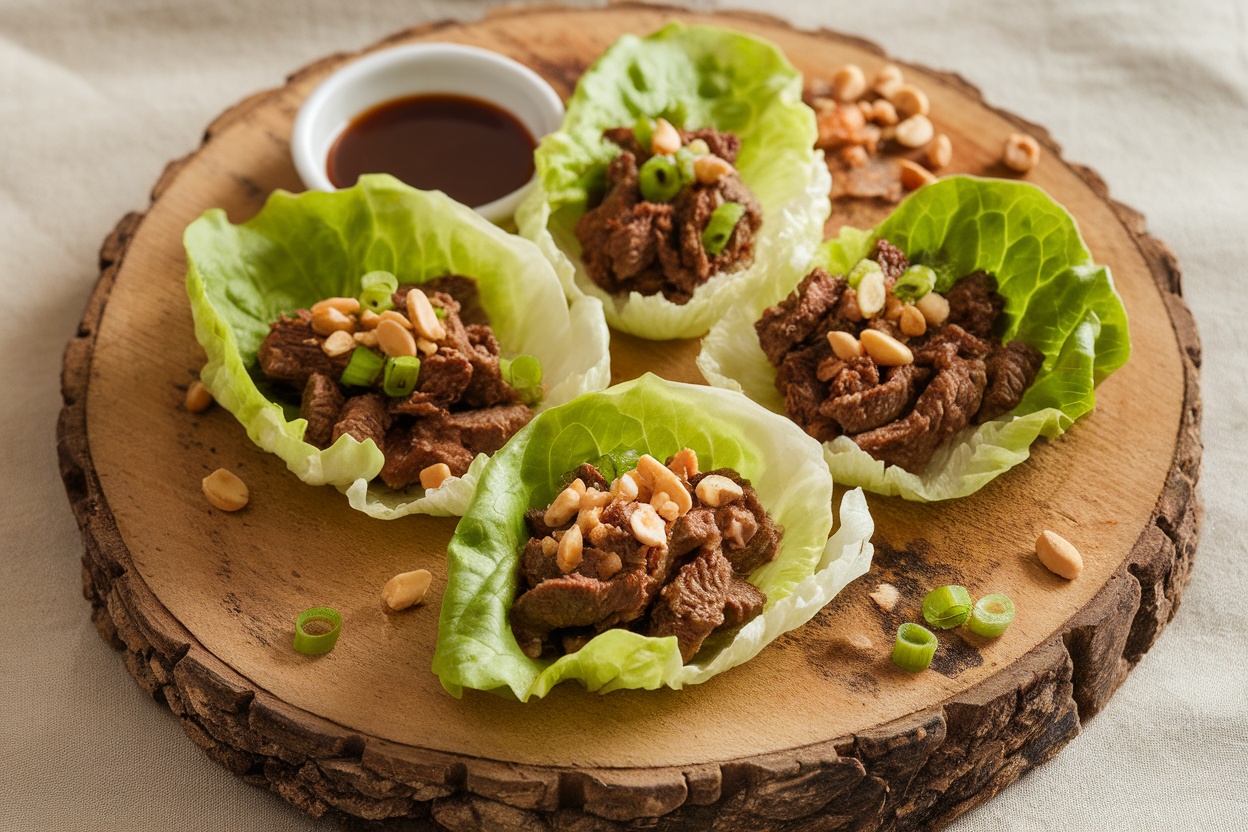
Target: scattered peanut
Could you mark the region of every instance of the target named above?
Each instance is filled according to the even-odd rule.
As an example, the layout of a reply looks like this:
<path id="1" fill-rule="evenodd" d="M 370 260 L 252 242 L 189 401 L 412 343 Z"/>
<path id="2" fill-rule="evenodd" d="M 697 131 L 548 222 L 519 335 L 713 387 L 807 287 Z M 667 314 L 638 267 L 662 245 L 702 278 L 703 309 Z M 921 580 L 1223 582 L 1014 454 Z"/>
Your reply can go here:
<path id="1" fill-rule="evenodd" d="M 952 158 L 952 142 L 946 134 L 941 133 L 936 136 L 926 149 L 926 156 L 928 163 L 934 170 L 942 168 L 949 164 Z"/>
<path id="2" fill-rule="evenodd" d="M 651 145 L 651 152 L 656 155 L 673 154 L 679 150 L 682 144 L 681 138 L 677 129 L 665 119 L 659 117 L 656 121 L 652 136 Z"/>
<path id="3" fill-rule="evenodd" d="M 671 499 L 666 491 L 656 491 L 648 502 L 653 507 L 657 510 Z"/>
<path id="4" fill-rule="evenodd" d="M 863 317 L 868 319 L 876 316 L 884 309 L 887 295 L 882 272 L 877 269 L 869 272 L 862 278 L 857 287 L 857 305 Z"/>
<path id="5" fill-rule="evenodd" d="M 352 351 L 356 345 L 354 334 L 343 330 L 331 332 L 322 345 L 322 350 L 327 356 L 336 357 Z"/>
<path id="6" fill-rule="evenodd" d="M 897 588 L 893 585 L 889 583 L 882 583 L 868 596 L 882 609 L 887 612 L 894 610 L 900 599 L 900 594 Z"/>
<path id="7" fill-rule="evenodd" d="M 920 114 L 915 114 L 902 121 L 896 126 L 894 136 L 899 145 L 909 148 L 919 148 L 931 141 L 934 134 L 934 128 L 927 116 Z"/>
<path id="8" fill-rule="evenodd" d="M 595 488 L 591 488 L 586 490 L 581 496 L 578 508 L 582 511 L 592 508 L 600 508 L 604 507 L 610 503 L 612 499 L 612 495 L 607 492 L 600 491 Z"/>
<path id="9" fill-rule="evenodd" d="M 912 191 L 936 181 L 937 177 L 929 170 L 907 159 L 898 159 L 901 184 L 908 190 Z"/>
<path id="10" fill-rule="evenodd" d="M 424 355 L 431 355 L 437 352 L 438 346 L 434 343 L 422 337 L 417 337 L 416 342 L 417 348 L 420 353 Z"/>
<path id="11" fill-rule="evenodd" d="M 387 310 L 378 315 L 378 325 L 383 321 L 389 320 L 395 322 L 405 329 L 412 330 L 412 323 L 405 315 L 398 311 L 392 310 Z"/>
<path id="12" fill-rule="evenodd" d="M 881 68 L 876 75 L 872 87 L 873 91 L 886 99 L 890 98 L 898 92 L 904 84 L 904 79 L 902 71 L 898 66 L 890 64 Z"/>
<path id="13" fill-rule="evenodd" d="M 664 521 L 650 505 L 642 503 L 632 513 L 630 519 L 630 527 L 635 539 L 644 545 L 655 547 L 666 547 L 666 534 Z"/>
<path id="14" fill-rule="evenodd" d="M 856 101 L 867 91 L 867 82 L 862 69 L 854 64 L 847 64 L 839 69 L 833 76 L 831 81 L 833 96 L 838 100 L 844 102 Z"/>
<path id="15" fill-rule="evenodd" d="M 543 522 L 550 527 L 556 527 L 561 526 L 570 520 L 578 513 L 581 495 L 569 486 L 559 493 L 543 515 Z"/>
<path id="16" fill-rule="evenodd" d="M 857 291 L 853 288 L 847 287 L 843 292 L 839 310 L 842 316 L 848 321 L 855 322 L 863 320 L 864 316 L 859 305 Z"/>
<path id="17" fill-rule="evenodd" d="M 366 330 L 374 330 L 381 320 L 381 316 L 369 309 L 364 309 L 359 316 L 359 323 L 362 328 Z"/>
<path id="18" fill-rule="evenodd" d="M 868 355 L 880 366 L 899 366 L 911 364 L 914 360 L 913 354 L 909 347 L 887 334 L 878 330 L 866 329 L 860 335 L 861 341 Z"/>
<path id="19" fill-rule="evenodd" d="M 378 347 L 379 342 L 375 331 L 358 331 L 353 334 L 354 341 L 359 345 L 372 348 Z"/>
<path id="20" fill-rule="evenodd" d="M 382 590 L 381 597 L 386 606 L 393 611 L 402 611 L 422 602 L 431 583 L 432 575 L 428 570 L 419 569 L 395 575 L 385 584 Z"/>
<path id="21" fill-rule="evenodd" d="M 948 301 L 944 296 L 934 292 L 929 292 L 917 301 L 915 305 L 930 326 L 939 326 L 947 320 L 950 309 Z"/>
<path id="22" fill-rule="evenodd" d="M 611 552 L 600 558 L 598 565 L 598 575 L 599 579 L 604 581 L 608 580 L 620 571 L 622 567 L 622 561 L 617 553 Z"/>
<path id="23" fill-rule="evenodd" d="M 696 488 L 696 492 L 700 502 L 711 507 L 721 507 L 742 498 L 744 493 L 741 486 L 729 478 L 719 475 L 711 474 L 700 480 Z"/>
<path id="24" fill-rule="evenodd" d="M 628 472 L 616 480 L 612 485 L 612 494 L 625 502 L 631 502 L 637 500 L 640 495 L 639 481 L 634 472 Z"/>
<path id="25" fill-rule="evenodd" d="M 562 536 L 557 550 L 556 563 L 562 572 L 569 573 L 578 567 L 582 561 L 583 545 L 583 537 L 579 525 L 574 525 Z"/>
<path id="26" fill-rule="evenodd" d="M 1023 173 L 1029 172 L 1038 163 L 1040 156 L 1040 148 L 1038 142 L 1032 137 L 1024 134 L 1012 133 L 1008 138 L 1003 149 L 1002 162 L 1007 168 L 1016 172 Z"/>
<path id="27" fill-rule="evenodd" d="M 249 492 L 245 483 L 236 475 L 227 469 L 219 468 L 203 479 L 201 483 L 204 495 L 213 506 L 223 511 L 232 512 L 242 509 L 249 501 Z"/>
<path id="28" fill-rule="evenodd" d="M 347 316 L 356 315 L 360 312 L 361 305 L 357 298 L 339 297 L 332 297 L 318 302 L 310 308 L 314 316 L 320 310 L 331 308 L 335 309 Z"/>
<path id="29" fill-rule="evenodd" d="M 596 527 L 601 524 L 600 518 L 601 508 L 597 507 L 592 507 L 581 509 L 578 513 L 576 524 L 581 532 L 582 536 L 586 536 Z"/>
<path id="30" fill-rule="evenodd" d="M 328 306 L 312 312 L 311 329 L 317 334 L 326 336 L 335 331 L 341 330 L 350 332 L 354 330 L 355 325 L 352 318 L 332 306 Z"/>
<path id="31" fill-rule="evenodd" d="M 872 106 L 872 112 L 871 119 L 878 124 L 888 126 L 897 124 L 900 119 L 894 105 L 889 101 L 885 99 L 877 99 Z"/>
<path id="32" fill-rule="evenodd" d="M 869 154 L 863 146 L 855 144 L 844 147 L 840 152 L 841 157 L 850 167 L 857 168 L 863 167 L 869 163 Z"/>
<path id="33" fill-rule="evenodd" d="M 580 496 L 584 495 L 587 489 L 585 482 L 582 478 L 576 477 L 568 486 Z"/>
<path id="34" fill-rule="evenodd" d="M 855 103 L 867 121 L 871 121 L 874 116 L 874 106 L 873 102 L 866 100 L 860 100 Z"/>
<path id="35" fill-rule="evenodd" d="M 418 334 L 429 341 L 435 342 L 445 339 L 447 335 L 446 329 L 442 321 L 438 318 L 434 309 L 426 294 L 418 288 L 412 288 L 406 296 L 406 306 L 409 318 Z"/>
<path id="36" fill-rule="evenodd" d="M 921 115 L 926 116 L 930 111 L 930 102 L 925 93 L 919 88 L 909 84 L 904 84 L 898 88 L 894 94 L 888 97 L 891 102 L 902 117 L 911 117 L 915 115 Z"/>
<path id="37" fill-rule="evenodd" d="M 436 463 L 425 468 L 420 472 L 419 476 L 421 487 L 427 491 L 438 488 L 451 476 L 451 471 L 449 467 L 446 463 Z"/>
<path id="38" fill-rule="evenodd" d="M 676 453 L 673 457 L 669 467 L 676 475 L 686 480 L 695 475 L 699 472 L 697 455 L 691 448 L 684 448 Z"/>
<path id="39" fill-rule="evenodd" d="M 667 493 L 669 499 L 677 503 L 679 514 L 682 516 L 692 508 L 692 498 L 688 490 L 678 477 L 658 460 L 649 454 L 644 454 L 639 460 L 636 470 L 643 482 L 651 488 L 652 493 L 662 491 Z"/>
<path id="40" fill-rule="evenodd" d="M 1043 565 L 1050 571 L 1068 580 L 1074 580 L 1083 569 L 1083 561 L 1079 552 L 1070 542 L 1053 532 L 1045 530 L 1037 539 L 1035 546 L 1036 554 Z"/>
<path id="41" fill-rule="evenodd" d="M 913 304 L 904 304 L 898 323 L 902 333 L 909 337 L 919 337 L 926 333 L 927 322 L 922 312 Z"/>
<path id="42" fill-rule="evenodd" d="M 669 500 L 665 500 L 662 505 L 655 507 L 658 513 L 666 522 L 675 522 L 680 515 L 679 507 L 676 502 Z"/>
<path id="43" fill-rule="evenodd" d="M 211 393 L 201 381 L 195 380 L 189 386 L 185 395 L 184 406 L 187 411 L 193 413 L 203 412 L 213 404 L 214 399 Z"/>
<path id="44" fill-rule="evenodd" d="M 842 360 L 847 361 L 855 357 L 862 355 L 864 351 L 862 345 L 852 333 L 841 331 L 829 331 L 826 336 L 832 350 L 836 357 Z"/>
<path id="45" fill-rule="evenodd" d="M 735 169 L 731 163 L 715 155 L 705 155 L 694 158 L 693 165 L 694 175 L 699 183 L 708 184 L 713 184 L 726 177 L 736 173 Z"/>
<path id="46" fill-rule="evenodd" d="M 417 351 L 415 340 L 410 332 L 391 319 L 386 319 L 379 324 L 376 330 L 379 346 L 387 356 L 415 356 Z"/>
<path id="47" fill-rule="evenodd" d="M 553 557 L 557 554 L 558 546 L 558 541 L 552 536 L 549 535 L 541 539 L 541 543 L 543 554 L 548 557 Z"/>
<path id="48" fill-rule="evenodd" d="M 902 310 L 905 304 L 892 293 L 888 293 L 886 297 L 884 312 L 885 319 L 895 323 L 899 321 Z"/>
<path id="49" fill-rule="evenodd" d="M 610 527 L 604 524 L 600 524 L 589 531 L 589 539 L 594 546 L 600 547 L 606 539 L 609 533 Z"/>

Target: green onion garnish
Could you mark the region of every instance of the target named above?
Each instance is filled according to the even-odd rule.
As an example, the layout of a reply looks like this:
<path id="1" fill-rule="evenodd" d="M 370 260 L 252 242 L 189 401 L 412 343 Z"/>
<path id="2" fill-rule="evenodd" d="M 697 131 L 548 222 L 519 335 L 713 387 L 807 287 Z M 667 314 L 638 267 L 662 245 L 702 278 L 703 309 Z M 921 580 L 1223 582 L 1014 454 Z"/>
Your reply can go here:
<path id="1" fill-rule="evenodd" d="M 695 154 L 691 151 L 689 147 L 685 146 L 680 148 L 675 155 L 675 159 L 683 186 L 695 180 L 694 165 Z"/>
<path id="2" fill-rule="evenodd" d="M 922 612 L 925 619 L 929 624 L 940 629 L 951 629 L 964 623 L 969 616 L 972 608 L 972 598 L 964 586 L 943 586 L 928 593 L 922 602 Z"/>
<path id="3" fill-rule="evenodd" d="M 307 609 L 299 614 L 296 621 L 293 649 L 303 654 L 314 655 L 326 653 L 334 647 L 341 632 L 342 620 L 340 613 L 329 607 L 320 606 Z"/>
<path id="4" fill-rule="evenodd" d="M 923 265 L 912 265 L 897 280 L 893 288 L 893 293 L 899 300 L 911 302 L 919 300 L 934 288 L 937 276 L 933 268 Z"/>
<path id="5" fill-rule="evenodd" d="M 400 398 L 409 396 L 415 388 L 419 377 L 420 359 L 412 356 L 398 356 L 386 359 L 383 380 L 383 389 L 385 394 L 390 397 Z"/>
<path id="6" fill-rule="evenodd" d="M 745 212 L 745 206 L 735 202 L 724 202 L 714 210 L 702 235 L 703 247 L 708 255 L 715 256 L 721 252 L 727 244 L 737 224 Z"/>
<path id="7" fill-rule="evenodd" d="M 988 638 L 998 637 L 1010 626 L 1015 616 L 1015 605 L 1006 594 L 992 594 L 982 598 L 976 603 L 966 624 L 967 628 L 977 635 Z"/>
<path id="8" fill-rule="evenodd" d="M 902 669 L 912 673 L 922 671 L 930 665 L 938 643 L 936 637 L 927 629 L 919 625 L 908 622 L 899 627 L 892 656 L 893 662 Z"/>
<path id="9" fill-rule="evenodd" d="M 655 122 L 647 116 L 643 115 L 636 120 L 634 127 L 634 136 L 639 146 L 646 152 L 650 152 Z"/>
<path id="10" fill-rule="evenodd" d="M 522 400 L 529 405 L 540 401 L 543 391 L 541 383 L 543 375 L 542 365 L 539 359 L 532 355 L 522 354 L 513 359 L 500 359 L 500 372 L 505 382 L 517 390 Z"/>
<path id="11" fill-rule="evenodd" d="M 872 272 L 880 272 L 882 275 L 882 269 L 877 261 L 864 258 L 857 263 L 847 276 L 847 281 L 850 287 L 856 289 L 866 275 Z"/>
<path id="12" fill-rule="evenodd" d="M 397 279 L 392 273 L 385 271 L 372 271 L 364 275 L 361 279 L 361 292 L 359 298 L 362 306 L 376 313 L 388 310 L 393 306 L 392 294 L 397 289 L 398 283 Z"/>
<path id="13" fill-rule="evenodd" d="M 367 347 L 359 346 L 353 350 L 350 359 L 339 380 L 344 385 L 363 387 L 371 386 L 384 365 L 384 358 Z"/>
<path id="14" fill-rule="evenodd" d="M 446 309 L 439 306 L 434 308 L 434 312 L 436 317 L 440 320 L 446 320 L 448 313 Z"/>
<path id="15" fill-rule="evenodd" d="M 650 202 L 667 202 L 674 198 L 680 190 L 682 183 L 678 166 L 672 156 L 653 156 L 642 165 L 639 174 L 639 184 L 643 199 Z"/>

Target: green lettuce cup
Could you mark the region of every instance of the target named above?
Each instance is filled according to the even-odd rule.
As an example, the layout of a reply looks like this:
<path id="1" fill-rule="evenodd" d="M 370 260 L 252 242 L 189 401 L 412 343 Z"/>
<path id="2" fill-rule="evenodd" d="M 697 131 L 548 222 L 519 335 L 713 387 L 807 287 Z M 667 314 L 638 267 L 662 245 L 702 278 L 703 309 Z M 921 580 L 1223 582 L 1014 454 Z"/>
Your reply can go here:
<path id="1" fill-rule="evenodd" d="M 805 624 L 852 580 L 868 571 L 873 550 L 870 540 L 874 527 L 861 489 L 849 490 L 840 501 L 838 528 L 831 538 L 833 484 L 818 443 L 793 424 L 732 391 L 670 382 L 650 374 L 541 413 L 489 460 L 476 492 L 448 547 L 448 580 L 442 603 L 433 668 L 447 691 L 458 697 L 464 688 L 495 691 L 524 700 L 543 696 L 557 683 L 575 678 L 591 691 L 684 686 L 701 682 L 753 657 L 780 634 Z M 512 633 L 508 615 L 518 590 L 520 554 L 529 535 L 523 512 L 548 505 L 561 488 L 562 477 L 583 462 L 609 458 L 634 460 L 642 452 L 663 460 L 685 446 L 696 451 L 701 470 L 730 466 L 751 481 L 763 506 L 784 530 L 778 558 L 754 571 L 748 579 L 768 596 L 764 612 L 733 634 L 713 636 L 689 664 L 683 664 L 675 635 L 657 639 L 622 629 L 606 630 L 576 652 L 550 661 L 526 657 Z"/>
<path id="2" fill-rule="evenodd" d="M 837 482 L 921 502 L 964 497 L 1028 458 L 1030 446 L 1039 436 L 1056 437 L 1095 406 L 1095 386 L 1129 359 L 1130 348 L 1126 314 L 1107 267 L 1095 263 L 1069 213 L 1039 188 L 1020 182 L 959 176 L 940 180 L 913 193 L 878 227 L 864 231 L 847 227 L 821 247 L 812 263 L 795 273 L 779 291 L 756 297 L 729 312 L 704 339 L 697 364 L 710 384 L 741 392 L 775 412 L 784 413 L 784 400 L 775 386 L 776 373 L 763 354 L 753 326 L 766 307 L 779 302 L 813 266 L 822 266 L 833 274 L 847 274 L 859 260 L 872 252 L 877 239 L 886 238 L 916 262 L 933 266 L 942 277 L 935 290 L 944 292 L 954 280 L 980 269 L 996 276 L 999 293 L 1005 298 L 1003 342 L 1019 339 L 1043 352 L 1044 364 L 1018 406 L 1003 417 L 968 428 L 948 440 L 920 474 L 875 460 L 845 435 L 823 445 L 827 462 Z"/>
<path id="3" fill-rule="evenodd" d="M 801 100 L 802 78 L 776 46 L 762 40 L 727 29 L 674 23 L 647 37 L 623 36 L 582 77 L 568 105 L 562 129 L 544 138 L 535 153 L 537 182 L 515 216 L 520 233 L 536 242 L 555 267 L 569 299 L 591 296 L 601 300 L 610 326 L 648 339 L 661 340 L 702 335 L 742 295 L 771 294 L 790 273 L 808 263 L 822 237 L 822 226 L 830 211 L 830 177 L 821 152 L 813 148 L 817 133 L 814 114 Z M 682 129 L 712 127 L 739 135 L 742 145 L 736 168 L 763 208 L 763 224 L 755 240 L 755 261 L 746 269 L 715 277 L 698 287 L 689 303 L 678 305 L 659 295 L 610 296 L 591 281 L 582 263 L 574 226 L 589 206 L 590 190 L 620 149 L 602 139 L 603 129 L 633 125 L 640 116 L 663 117 Z"/>
<path id="4" fill-rule="evenodd" d="M 384 520 L 409 514 L 462 515 L 486 461 L 480 454 L 464 476 L 451 478 L 437 489 L 394 491 L 375 480 L 385 460 L 372 439 L 362 443 L 345 434 L 325 450 L 303 441 L 307 421 L 298 417 L 298 402 L 279 399 L 267 388 L 257 366 L 257 351 L 274 319 L 329 297 L 359 295 L 361 276 L 373 270 L 391 271 L 401 283 L 421 283 L 449 273 L 474 277 L 504 356 L 532 354 L 541 361 L 547 390 L 537 410 L 566 402 L 609 384 L 609 333 L 598 301 L 586 298 L 568 305 L 552 268 L 533 243 L 505 232 L 442 193 L 416 190 L 387 175 L 369 175 L 347 190 L 298 194 L 274 191 L 259 214 L 243 224 L 233 226 L 220 209 L 209 210 L 187 227 L 183 239 L 188 261 L 186 284 L 198 340 L 209 358 L 200 376 L 217 401 L 237 418 L 256 445 L 279 456 L 300 479 L 311 485 L 333 485 L 347 494 L 352 507 Z"/>

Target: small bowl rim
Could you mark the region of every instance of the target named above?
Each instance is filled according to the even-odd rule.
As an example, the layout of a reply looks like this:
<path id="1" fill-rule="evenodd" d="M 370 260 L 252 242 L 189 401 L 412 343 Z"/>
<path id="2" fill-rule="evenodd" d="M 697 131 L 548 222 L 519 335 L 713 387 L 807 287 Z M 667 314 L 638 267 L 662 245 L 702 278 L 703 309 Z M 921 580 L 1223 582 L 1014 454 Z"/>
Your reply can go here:
<path id="1" fill-rule="evenodd" d="M 522 123 L 538 144 L 546 134 L 559 130 L 565 113 L 564 102 L 551 85 L 531 68 L 503 54 L 477 46 L 440 41 L 391 45 L 365 53 L 325 77 L 301 103 L 291 133 L 290 152 L 297 172 L 306 189 L 330 192 L 338 190 L 328 176 L 327 155 L 333 141 L 326 143 L 326 153 L 316 153 L 313 129 L 317 116 L 343 89 L 381 71 L 406 62 L 443 58 L 475 62 L 488 67 L 489 71 L 513 75 L 535 92 L 547 124 L 536 130 L 504 101 L 477 95 L 469 95 L 501 108 Z M 482 205 L 468 207 L 495 223 L 509 218 L 536 181 L 536 170 L 534 176 L 514 190 Z M 347 102 L 354 118 L 377 104 L 353 105 Z M 438 94 L 436 89 L 414 90 L 411 94 Z"/>

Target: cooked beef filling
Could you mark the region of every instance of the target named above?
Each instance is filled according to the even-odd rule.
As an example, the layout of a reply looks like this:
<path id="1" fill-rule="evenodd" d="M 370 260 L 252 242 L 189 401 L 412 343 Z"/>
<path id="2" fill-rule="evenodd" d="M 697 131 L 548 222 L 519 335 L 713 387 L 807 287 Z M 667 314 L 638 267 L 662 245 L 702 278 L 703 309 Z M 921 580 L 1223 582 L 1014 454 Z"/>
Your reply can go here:
<path id="1" fill-rule="evenodd" d="M 915 473 L 923 470 L 944 441 L 968 426 L 1002 416 L 1017 406 L 1043 364 L 1044 354 L 1019 340 L 1004 344 L 993 334 L 1005 305 L 992 276 L 980 270 L 962 278 L 943 296 L 929 290 L 913 303 L 903 302 L 893 290 L 911 267 L 905 255 L 885 240 L 880 241 L 856 289 L 846 279 L 815 268 L 786 300 L 766 310 L 755 326 L 763 352 L 777 370 L 776 385 L 785 398 L 786 414 L 817 439 L 824 442 L 845 434 L 874 458 Z"/>
<path id="2" fill-rule="evenodd" d="M 525 513 L 530 535 L 521 557 L 521 591 L 509 614 L 513 632 L 522 650 L 532 658 L 576 651 L 596 633 L 621 626 L 649 636 L 675 636 L 684 662 L 688 662 L 712 633 L 740 626 L 761 613 L 767 597 L 743 577 L 776 558 L 783 531 L 763 509 L 751 484 L 730 468 L 698 474 L 695 455 L 688 448 L 664 464 L 643 455 L 636 469 L 609 483 L 593 465 L 584 464 L 574 472 L 575 478 L 549 507 Z"/>
<path id="3" fill-rule="evenodd" d="M 686 304 L 699 286 L 715 276 L 748 267 L 754 259 L 754 239 L 762 223 L 762 210 L 752 192 L 740 179 L 734 167 L 741 144 L 736 135 L 707 128 L 694 131 L 675 130 L 668 125 L 670 142 L 680 141 L 679 151 L 663 148 L 659 128 L 650 147 L 643 147 L 630 127 L 606 130 L 603 137 L 622 148 L 620 153 L 606 168 L 606 192 L 600 203 L 581 217 L 574 229 L 582 248 L 582 260 L 591 279 L 609 294 L 662 294 L 675 304 Z M 682 167 L 680 186 L 663 200 L 643 197 L 646 164 L 656 156 L 656 147 L 670 151 L 664 157 L 675 171 Z M 717 209 L 730 203 L 742 206 L 739 218 L 725 230 L 726 240 L 708 245 L 704 237 Z"/>
<path id="4" fill-rule="evenodd" d="M 354 299 L 333 299 L 344 311 L 340 317 L 328 312 L 302 309 L 271 324 L 258 352 L 259 367 L 270 381 L 301 398 L 300 415 L 309 422 L 303 441 L 325 449 L 345 433 L 362 442 L 371 437 L 386 458 L 379 477 L 391 488 L 400 489 L 421 481 L 421 473 L 443 462 L 455 477 L 465 473 L 477 453 L 494 453 L 533 416 L 531 410 L 504 379 L 500 363 L 500 349 L 480 301 L 475 280 L 451 274 L 416 286 L 403 285 L 392 296 L 394 309 L 381 314 L 349 311 Z M 410 334 L 420 364 L 414 389 L 402 396 L 387 396 L 381 371 L 370 386 L 345 385 L 340 380 L 356 349 L 373 350 L 379 362 L 388 344 L 380 342 L 381 323 L 388 318 Z M 408 292 L 419 287 L 437 323 L 422 325 L 408 303 Z"/>

